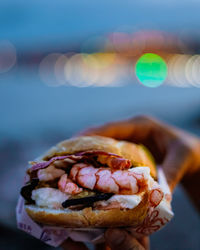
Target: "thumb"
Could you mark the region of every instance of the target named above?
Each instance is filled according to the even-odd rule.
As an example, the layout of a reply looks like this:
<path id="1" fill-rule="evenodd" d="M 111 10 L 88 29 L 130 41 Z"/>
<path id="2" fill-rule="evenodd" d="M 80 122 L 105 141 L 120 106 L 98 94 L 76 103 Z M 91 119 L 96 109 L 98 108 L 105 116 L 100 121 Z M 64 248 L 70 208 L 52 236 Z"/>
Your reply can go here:
<path id="1" fill-rule="evenodd" d="M 105 238 L 106 242 L 112 250 L 119 250 L 123 249 L 136 250 L 145 250 L 145 248 L 132 236 L 127 232 L 125 230 L 119 229 L 108 229 L 105 234 Z"/>

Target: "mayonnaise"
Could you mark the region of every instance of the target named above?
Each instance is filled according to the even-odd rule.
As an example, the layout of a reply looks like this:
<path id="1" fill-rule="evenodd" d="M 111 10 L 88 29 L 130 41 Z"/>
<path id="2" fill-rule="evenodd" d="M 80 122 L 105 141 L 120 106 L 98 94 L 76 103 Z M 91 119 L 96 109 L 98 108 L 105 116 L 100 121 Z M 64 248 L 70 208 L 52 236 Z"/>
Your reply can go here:
<path id="1" fill-rule="evenodd" d="M 58 189 L 50 188 L 44 187 L 46 188 L 40 188 L 32 191 L 32 198 L 35 202 L 37 206 L 42 207 L 54 208 L 57 209 L 62 208 L 62 203 L 69 198 L 69 195 L 66 194 L 62 192 Z"/>
<path id="2" fill-rule="evenodd" d="M 133 209 L 135 207 L 140 203 L 142 199 L 141 195 L 137 194 L 138 195 L 114 195 L 109 199 L 105 201 L 99 201 L 94 204 L 96 206 L 100 206 L 105 207 L 113 203 L 113 202 L 117 202 L 119 203 L 121 208 Z"/>

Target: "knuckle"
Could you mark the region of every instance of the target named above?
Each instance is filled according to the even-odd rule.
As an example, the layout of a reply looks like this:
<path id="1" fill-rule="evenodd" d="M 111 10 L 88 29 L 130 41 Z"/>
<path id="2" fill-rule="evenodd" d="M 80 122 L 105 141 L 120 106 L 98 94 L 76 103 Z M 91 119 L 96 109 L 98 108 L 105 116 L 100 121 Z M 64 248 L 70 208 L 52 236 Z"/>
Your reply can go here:
<path id="1" fill-rule="evenodd" d="M 134 117 L 130 120 L 133 122 L 141 123 L 142 124 L 146 123 L 147 124 L 156 124 L 159 122 L 156 122 L 156 120 L 150 116 L 146 115 L 138 115 Z"/>
<path id="2" fill-rule="evenodd" d="M 186 140 L 183 138 L 179 138 L 176 142 L 176 146 L 178 154 L 181 156 L 189 157 L 190 159 L 194 159 L 196 158 L 197 146 L 196 144 L 190 141 Z M 198 147 L 199 149 L 199 146 Z"/>
<path id="3" fill-rule="evenodd" d="M 142 121 L 153 121 L 153 118 L 147 115 L 139 115 L 134 118 Z"/>
<path id="4" fill-rule="evenodd" d="M 187 142 L 183 139 L 180 139 L 176 141 L 176 145 L 179 149 L 179 151 L 185 154 L 187 154 L 191 152 L 192 150 L 191 146 L 187 143 L 189 142 Z"/>

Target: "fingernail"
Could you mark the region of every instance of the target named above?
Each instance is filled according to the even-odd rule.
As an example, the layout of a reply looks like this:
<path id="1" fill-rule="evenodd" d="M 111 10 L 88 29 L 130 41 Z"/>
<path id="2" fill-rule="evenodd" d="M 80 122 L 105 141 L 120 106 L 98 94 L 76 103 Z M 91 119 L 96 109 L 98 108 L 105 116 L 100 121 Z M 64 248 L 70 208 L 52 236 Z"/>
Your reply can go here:
<path id="1" fill-rule="evenodd" d="M 108 229 L 105 234 L 106 240 L 108 243 L 108 244 L 113 246 L 114 245 L 119 245 L 123 242 L 125 238 L 125 234 L 123 230 L 115 229 Z"/>

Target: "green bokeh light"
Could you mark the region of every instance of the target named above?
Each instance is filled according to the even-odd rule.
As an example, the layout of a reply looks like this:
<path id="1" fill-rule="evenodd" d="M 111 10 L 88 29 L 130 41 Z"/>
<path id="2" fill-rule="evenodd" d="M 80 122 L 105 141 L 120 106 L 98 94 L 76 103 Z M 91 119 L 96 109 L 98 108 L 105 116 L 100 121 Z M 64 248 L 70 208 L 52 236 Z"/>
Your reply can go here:
<path id="1" fill-rule="evenodd" d="M 143 54 L 138 60 L 136 64 L 135 69 L 136 75 L 137 77 L 141 83 L 148 87 L 157 87 L 161 85 L 163 83 L 167 76 L 167 66 L 165 62 L 161 57 L 156 54 L 150 53 L 145 53 L 147 54 Z"/>

